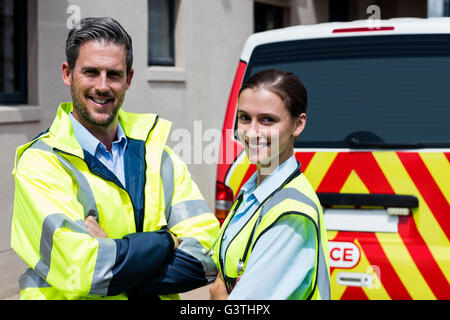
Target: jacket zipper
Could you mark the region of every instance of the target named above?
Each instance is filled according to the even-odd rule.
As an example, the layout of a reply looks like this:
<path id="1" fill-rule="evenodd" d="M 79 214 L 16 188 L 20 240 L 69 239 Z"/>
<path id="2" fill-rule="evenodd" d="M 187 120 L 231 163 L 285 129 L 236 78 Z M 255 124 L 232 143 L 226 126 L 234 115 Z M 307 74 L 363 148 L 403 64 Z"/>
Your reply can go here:
<path id="1" fill-rule="evenodd" d="M 141 221 L 139 221 L 139 226 L 142 226 L 142 232 L 144 228 L 145 212 L 145 206 L 146 200 L 145 191 L 145 187 L 147 182 L 146 180 L 147 162 L 145 161 L 146 153 L 147 155 L 147 150 L 144 144 L 144 168 L 143 172 L 144 176 L 143 190 L 141 191 L 145 194 L 143 194 L 143 206 L 142 211 L 143 209 L 142 215 L 143 216 L 139 217 Z M 156 126 L 159 120 L 159 116 L 157 115 L 154 123 L 147 135 L 145 142 L 146 143 L 151 133 Z"/>

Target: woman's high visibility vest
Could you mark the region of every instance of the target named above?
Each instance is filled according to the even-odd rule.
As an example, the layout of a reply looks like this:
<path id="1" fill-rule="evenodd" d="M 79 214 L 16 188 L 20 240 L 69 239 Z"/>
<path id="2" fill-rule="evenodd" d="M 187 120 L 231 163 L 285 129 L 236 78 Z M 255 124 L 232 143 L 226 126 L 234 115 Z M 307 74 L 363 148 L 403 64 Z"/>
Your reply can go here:
<path id="1" fill-rule="evenodd" d="M 304 297 L 295 297 L 299 299 L 330 299 L 330 293 L 328 244 L 321 205 L 313 189 L 308 181 L 299 168 L 291 177 L 286 180 L 284 184 L 265 200 L 231 242 L 225 252 L 225 257 L 221 258 L 221 248 L 223 233 L 240 203 L 242 196 L 238 197 L 222 227 L 219 237 L 214 246 L 213 255 L 216 265 L 226 284 L 229 293 L 235 284 L 237 279 L 240 275 L 245 276 L 245 268 L 254 246 L 261 235 L 282 218 L 288 215 L 308 220 L 314 224 L 316 231 L 316 262 L 315 271 L 308 289 Z"/>
<path id="2" fill-rule="evenodd" d="M 198 259 L 202 263 L 207 279 L 215 278 L 216 268 L 212 259 L 202 254 L 200 249 L 210 247 L 219 230 L 219 223 L 205 202 L 197 186 L 192 180 L 186 166 L 166 145 L 171 123 L 152 114 L 134 114 L 119 110 L 119 121 L 128 139 L 127 149 L 132 149 L 133 153 L 142 155 L 140 163 L 129 161 L 134 167 L 124 169 L 133 172 L 131 184 L 125 189 L 115 176 L 89 166 L 90 155 L 82 150 L 74 135 L 69 115 L 72 109 L 72 103 L 60 104 L 55 120 L 48 131 L 29 143 L 18 148 L 13 172 L 16 186 L 11 237 L 11 246 L 29 266 L 19 279 L 22 299 L 97 299 L 104 298 L 121 299 L 126 298 L 126 294 L 106 298 L 116 257 L 116 245 L 114 239 L 122 239 L 125 235 L 139 231 L 155 231 L 167 228 L 180 239 L 179 249 Z M 83 220 L 89 215 L 94 216 L 110 238 L 96 238 L 89 236 Z M 161 296 L 161 298 L 177 298 L 177 295 Z"/>

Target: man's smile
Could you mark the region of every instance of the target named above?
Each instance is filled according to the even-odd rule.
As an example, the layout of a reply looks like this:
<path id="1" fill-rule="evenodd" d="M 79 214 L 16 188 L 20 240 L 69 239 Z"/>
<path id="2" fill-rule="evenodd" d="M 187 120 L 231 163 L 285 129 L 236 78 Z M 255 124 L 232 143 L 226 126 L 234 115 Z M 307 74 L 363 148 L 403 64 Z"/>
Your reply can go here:
<path id="1" fill-rule="evenodd" d="M 86 97 L 97 105 L 97 106 L 102 107 L 103 107 L 110 102 L 114 102 L 114 98 L 96 97 L 92 96 L 88 96 Z"/>

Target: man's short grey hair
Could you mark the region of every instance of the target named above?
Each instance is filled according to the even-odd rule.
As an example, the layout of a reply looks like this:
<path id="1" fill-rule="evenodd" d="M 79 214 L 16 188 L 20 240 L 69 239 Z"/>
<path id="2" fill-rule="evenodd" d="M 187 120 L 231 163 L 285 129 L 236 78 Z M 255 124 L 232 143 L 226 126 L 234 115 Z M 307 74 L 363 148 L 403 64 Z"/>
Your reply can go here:
<path id="1" fill-rule="evenodd" d="M 82 44 L 88 41 L 104 41 L 113 43 L 117 45 L 124 45 L 126 49 L 126 56 L 127 76 L 128 76 L 132 67 L 133 59 L 132 39 L 120 24 L 115 19 L 108 17 L 89 17 L 81 20 L 80 23 L 70 30 L 66 42 L 66 58 L 70 69 L 73 70 L 79 53 L 79 49 Z"/>

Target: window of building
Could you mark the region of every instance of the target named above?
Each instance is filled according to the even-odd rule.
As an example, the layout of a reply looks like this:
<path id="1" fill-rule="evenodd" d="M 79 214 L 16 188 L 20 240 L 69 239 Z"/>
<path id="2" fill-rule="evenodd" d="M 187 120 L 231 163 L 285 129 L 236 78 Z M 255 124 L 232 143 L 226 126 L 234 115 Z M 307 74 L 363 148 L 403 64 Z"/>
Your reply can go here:
<path id="1" fill-rule="evenodd" d="M 449 17 L 450 15 L 450 0 L 444 0 L 444 14 L 442 15 Z"/>
<path id="2" fill-rule="evenodd" d="M 174 4 L 175 0 L 148 0 L 148 65 L 175 66 L 174 45 Z"/>
<path id="3" fill-rule="evenodd" d="M 26 28 L 27 23 L 26 14 L 26 0 L 0 0 L 0 103 L 12 104 L 27 103 L 27 78 L 26 74 L 27 68 Z"/>
<path id="4" fill-rule="evenodd" d="M 336 0 L 332 1 L 329 1 L 329 20 L 330 22 L 343 21 L 349 21 L 349 1 L 347 0 Z"/>
<path id="5" fill-rule="evenodd" d="M 284 8 L 282 7 L 258 2 L 254 2 L 254 32 L 260 32 L 268 30 L 280 28 L 284 27 Z"/>

